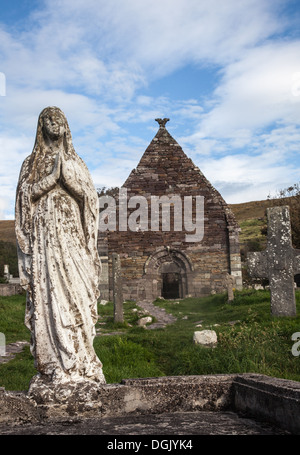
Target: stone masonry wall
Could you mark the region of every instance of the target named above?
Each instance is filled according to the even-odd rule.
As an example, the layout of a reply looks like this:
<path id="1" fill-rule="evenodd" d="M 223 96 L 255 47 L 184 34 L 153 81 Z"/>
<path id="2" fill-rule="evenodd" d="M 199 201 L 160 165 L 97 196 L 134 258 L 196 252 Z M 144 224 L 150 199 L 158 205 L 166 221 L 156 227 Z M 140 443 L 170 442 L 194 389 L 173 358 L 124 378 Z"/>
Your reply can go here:
<path id="1" fill-rule="evenodd" d="M 185 154 L 179 145 L 164 127 L 160 127 L 157 134 L 146 150 L 137 167 L 131 173 L 123 186 L 127 191 L 127 201 L 134 196 L 142 196 L 147 199 L 148 209 L 148 230 L 133 232 L 129 229 L 122 233 L 117 225 L 116 232 L 108 232 L 108 254 L 115 252 L 120 255 L 122 269 L 124 298 L 134 299 L 149 298 L 154 298 L 161 294 L 161 279 L 159 267 L 166 263 L 176 263 L 182 276 L 183 290 L 183 297 L 187 295 L 196 296 L 208 295 L 213 292 L 222 292 L 226 290 L 226 275 L 233 272 L 237 279 L 237 287 L 242 283 L 239 279 L 241 275 L 238 234 L 239 228 L 229 208 L 221 196 L 208 181 L 201 172 Z M 151 196 L 180 196 L 184 209 L 184 196 L 194 196 L 193 221 L 196 216 L 195 196 L 204 196 L 204 235 L 200 242 L 186 242 L 186 234 L 192 233 L 184 230 L 178 231 L 174 230 L 174 217 L 171 210 L 171 231 L 162 231 L 161 226 L 159 231 L 153 232 L 151 228 Z M 145 270 L 145 265 L 149 259 L 153 258 L 151 270 Z M 155 256 L 159 250 L 166 251 L 159 254 L 159 262 L 155 262 Z M 138 208 L 128 209 L 129 216 Z M 184 217 L 182 211 L 182 222 Z"/>

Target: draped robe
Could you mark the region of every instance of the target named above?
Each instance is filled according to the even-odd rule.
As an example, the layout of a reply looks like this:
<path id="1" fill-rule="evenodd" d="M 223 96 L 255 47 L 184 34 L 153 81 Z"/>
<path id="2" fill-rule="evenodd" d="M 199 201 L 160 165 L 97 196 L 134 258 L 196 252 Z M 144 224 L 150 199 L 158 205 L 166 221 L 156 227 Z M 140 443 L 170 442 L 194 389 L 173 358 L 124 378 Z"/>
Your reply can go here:
<path id="1" fill-rule="evenodd" d="M 35 359 L 35 365 L 40 375 L 59 381 L 82 378 L 104 383 L 105 379 L 102 370 L 102 365 L 93 348 L 93 342 L 95 335 L 95 324 L 97 320 L 97 299 L 99 295 L 98 287 L 101 265 L 97 250 L 98 206 L 97 194 L 86 166 L 72 148 L 68 139 L 71 153 L 66 154 L 64 150 L 59 151 L 64 161 L 64 171 L 68 178 L 76 184 L 76 191 L 68 190 L 61 180 L 50 190 L 44 190 L 44 177 L 50 174 L 53 168 L 55 157 L 51 150 L 47 150 L 43 157 L 38 157 L 39 148 L 34 149 L 35 157 L 29 156 L 24 162 L 20 173 L 16 201 L 16 231 L 18 248 L 20 277 L 22 286 L 27 290 L 25 324 L 31 331 L 31 351 Z"/>

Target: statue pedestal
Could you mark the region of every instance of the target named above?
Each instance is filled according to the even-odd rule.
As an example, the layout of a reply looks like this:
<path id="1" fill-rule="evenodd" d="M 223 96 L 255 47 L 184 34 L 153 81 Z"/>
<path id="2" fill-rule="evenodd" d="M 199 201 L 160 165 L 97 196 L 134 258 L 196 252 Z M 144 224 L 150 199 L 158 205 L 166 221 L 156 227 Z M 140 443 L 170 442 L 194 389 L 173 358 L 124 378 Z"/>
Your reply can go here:
<path id="1" fill-rule="evenodd" d="M 39 375 L 37 375 L 31 380 L 27 396 L 37 404 L 37 406 L 53 409 L 55 415 L 55 410 L 56 408 L 59 414 L 62 412 L 68 415 L 81 414 L 89 413 L 99 408 L 99 401 L 100 389 L 105 382 L 103 383 L 81 378 L 62 381 L 60 380 L 52 381 Z"/>

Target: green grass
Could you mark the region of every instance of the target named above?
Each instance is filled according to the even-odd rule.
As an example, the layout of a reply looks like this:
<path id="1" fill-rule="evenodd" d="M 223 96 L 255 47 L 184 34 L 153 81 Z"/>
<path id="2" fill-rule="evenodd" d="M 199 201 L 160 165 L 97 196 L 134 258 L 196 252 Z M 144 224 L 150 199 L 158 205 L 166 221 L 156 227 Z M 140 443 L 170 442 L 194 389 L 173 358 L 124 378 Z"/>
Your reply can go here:
<path id="1" fill-rule="evenodd" d="M 37 372 L 34 366 L 33 358 L 29 350 L 29 346 L 25 346 L 24 350 L 20 353 L 17 354 L 15 358 L 7 363 L 0 365 L 0 387 L 4 387 L 8 390 L 15 390 L 20 391 L 27 390 L 30 380 Z"/>
<path id="2" fill-rule="evenodd" d="M 261 229 L 266 225 L 266 221 L 263 219 L 259 219 L 253 218 L 255 219 L 250 219 L 240 222 L 241 233 L 240 238 L 241 243 L 243 243 L 249 240 L 255 240 L 264 244 L 266 243 L 266 236 L 261 234 Z"/>
<path id="3" fill-rule="evenodd" d="M 106 378 L 106 381 L 110 383 L 119 383 L 122 379 L 136 377 L 153 377 L 165 375 L 160 368 L 155 361 L 155 357 L 151 350 L 145 347 L 133 340 L 131 340 L 126 337 L 116 336 L 110 337 L 99 337 L 95 339 L 94 347 L 104 366 L 103 370 Z"/>
<path id="4" fill-rule="evenodd" d="M 95 340 L 94 347 L 103 364 L 104 373 L 108 383 L 118 383 L 123 379 L 128 378 L 185 375 L 240 373 L 251 372 L 300 381 L 300 357 L 292 356 L 291 349 L 294 343 L 291 339 L 293 332 L 300 332 L 300 316 L 294 318 L 275 318 L 270 315 L 270 295 L 268 291 L 245 290 L 240 292 L 235 291 L 235 300 L 228 305 L 226 295 L 216 295 L 204 298 L 191 298 L 175 301 L 158 300 L 154 303 L 176 316 L 177 321 L 164 329 L 146 330 L 136 325 L 137 319 L 143 314 L 134 302 L 125 302 L 124 307 L 124 324 L 113 324 L 113 304 L 109 303 L 105 306 L 99 305 L 99 321 L 96 328 L 102 332 Z M 0 297 L 0 331 L 6 334 L 8 342 L 29 338 L 29 332 L 24 327 L 25 296 L 16 296 L 4 299 Z M 35 373 L 33 362 L 29 349 L 25 350 L 8 363 L 0 366 L 0 385 L 8 390 L 26 390 L 31 378 Z M 211 329 L 217 331 L 218 341 L 217 347 L 212 349 L 193 344 L 193 336 L 194 330 Z M 297 311 L 300 315 L 300 292 L 296 291 Z M 203 327 L 196 327 L 200 322 Z M 113 336 L 108 333 L 118 333 Z"/>
<path id="5" fill-rule="evenodd" d="M 30 341 L 30 333 L 24 324 L 24 320 L 26 303 L 26 298 L 24 294 L 7 297 L 0 296 L 0 332 L 5 334 L 7 344 L 18 341 Z"/>

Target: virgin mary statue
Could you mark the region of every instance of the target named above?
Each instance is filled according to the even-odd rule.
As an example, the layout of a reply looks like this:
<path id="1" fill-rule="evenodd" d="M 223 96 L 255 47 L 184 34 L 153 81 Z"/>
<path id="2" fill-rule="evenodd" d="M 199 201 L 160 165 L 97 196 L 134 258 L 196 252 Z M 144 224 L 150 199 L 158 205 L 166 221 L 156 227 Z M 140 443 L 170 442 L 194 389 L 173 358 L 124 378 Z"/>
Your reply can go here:
<path id="1" fill-rule="evenodd" d="M 62 111 L 56 107 L 48 107 L 41 112 L 38 121 L 35 145 L 31 154 L 23 163 L 18 182 L 16 201 L 16 230 L 21 284 L 27 291 L 25 323 L 31 332 L 31 348 L 38 374 L 34 379 L 42 379 L 49 383 L 86 380 L 99 383 L 105 383 L 102 365 L 93 348 L 97 310 L 98 287 L 101 265 L 96 247 L 98 222 L 98 203 L 97 194 L 86 166 L 73 148 L 71 135 L 67 121 Z"/>

